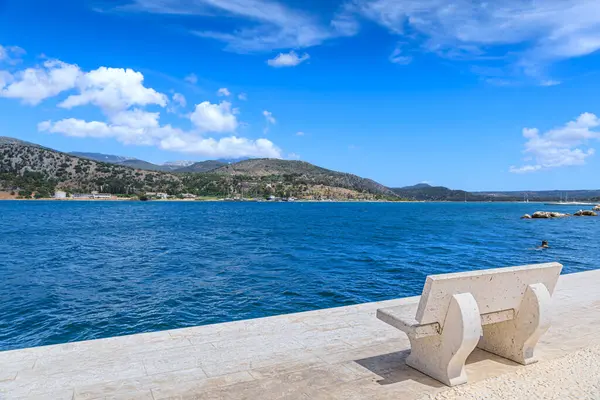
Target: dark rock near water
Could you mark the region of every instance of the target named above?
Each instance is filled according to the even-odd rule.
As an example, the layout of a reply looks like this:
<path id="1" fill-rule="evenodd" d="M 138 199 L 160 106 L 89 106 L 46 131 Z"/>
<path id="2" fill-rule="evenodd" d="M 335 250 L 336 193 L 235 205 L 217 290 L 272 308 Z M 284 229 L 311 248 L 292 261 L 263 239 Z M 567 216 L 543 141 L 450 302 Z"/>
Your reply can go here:
<path id="1" fill-rule="evenodd" d="M 598 215 L 595 211 L 589 210 L 580 210 L 573 215 L 575 216 L 598 216 Z"/>

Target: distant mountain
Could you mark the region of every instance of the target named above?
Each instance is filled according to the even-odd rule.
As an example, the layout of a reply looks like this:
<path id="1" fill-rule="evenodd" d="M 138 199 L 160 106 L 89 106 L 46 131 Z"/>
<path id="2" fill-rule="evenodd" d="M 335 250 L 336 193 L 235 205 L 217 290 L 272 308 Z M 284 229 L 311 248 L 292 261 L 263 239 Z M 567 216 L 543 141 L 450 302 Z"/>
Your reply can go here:
<path id="1" fill-rule="evenodd" d="M 185 167 L 175 169 L 173 172 L 181 173 L 186 172 L 209 172 L 229 164 L 224 162 L 213 160 L 209 160 L 207 161 L 197 162 Z"/>
<path id="2" fill-rule="evenodd" d="M 169 167 L 155 164 L 141 160 L 137 159 L 129 159 L 115 164 L 133 168 L 146 170 L 153 171 L 158 171 L 169 172 L 173 170 Z"/>
<path id="3" fill-rule="evenodd" d="M 571 201 L 600 201 L 600 190 L 548 190 L 546 191 L 498 191 L 476 192 L 473 193 L 497 201 L 523 201 L 527 199 L 530 201 Z"/>
<path id="4" fill-rule="evenodd" d="M 127 157 L 100 153 L 78 152 L 71 152 L 70 154 L 79 157 L 90 159 L 92 160 L 114 164 L 152 171 L 156 171 L 171 172 L 194 163 L 193 161 L 178 161 L 166 163 L 161 165 L 152 163 L 131 157 Z"/>
<path id="5" fill-rule="evenodd" d="M 600 190 L 540 191 L 499 191 L 477 192 L 468 192 L 461 190 L 454 190 L 441 186 L 436 187 L 422 183 L 417 185 L 391 189 L 398 195 L 405 198 L 422 201 L 465 201 L 465 199 L 472 202 L 483 201 L 523 201 L 528 200 L 533 202 L 538 201 L 556 201 L 568 199 L 575 201 L 600 201 Z"/>
<path id="6" fill-rule="evenodd" d="M 425 189 L 432 188 L 432 186 L 426 183 L 419 183 L 419 184 L 403 187 L 399 189 L 408 190 Z"/>
<path id="7" fill-rule="evenodd" d="M 187 167 L 195 163 L 196 163 L 196 161 L 186 160 L 181 160 L 179 161 L 172 161 L 166 162 L 162 164 L 163 166 L 173 168 L 173 169 L 177 169 Z"/>
<path id="8" fill-rule="evenodd" d="M 105 154 L 101 153 L 85 152 L 70 152 L 68 154 L 82 158 L 85 158 L 101 162 L 112 163 L 118 164 L 130 160 L 135 160 L 135 158 L 120 156 Z"/>

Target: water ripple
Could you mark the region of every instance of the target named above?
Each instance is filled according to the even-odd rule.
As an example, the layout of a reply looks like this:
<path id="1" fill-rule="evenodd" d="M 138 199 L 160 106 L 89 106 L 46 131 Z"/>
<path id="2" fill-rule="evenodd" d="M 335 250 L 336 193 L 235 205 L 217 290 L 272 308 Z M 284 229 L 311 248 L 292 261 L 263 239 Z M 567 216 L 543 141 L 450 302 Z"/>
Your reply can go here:
<path id="1" fill-rule="evenodd" d="M 553 261 L 564 263 L 566 273 L 597 268 L 600 251 L 594 240 L 600 232 L 600 218 L 575 218 L 546 221 L 519 220 L 520 215 L 535 211 L 535 204 L 341 204 L 299 203 L 292 204 L 220 203 L 139 203 L 37 202 L 0 202 L 1 227 L 0 250 L 0 350 L 192 326 L 388 299 L 419 294 L 427 274 Z M 550 240 L 551 248 L 545 251 L 532 250 L 542 240 Z"/>

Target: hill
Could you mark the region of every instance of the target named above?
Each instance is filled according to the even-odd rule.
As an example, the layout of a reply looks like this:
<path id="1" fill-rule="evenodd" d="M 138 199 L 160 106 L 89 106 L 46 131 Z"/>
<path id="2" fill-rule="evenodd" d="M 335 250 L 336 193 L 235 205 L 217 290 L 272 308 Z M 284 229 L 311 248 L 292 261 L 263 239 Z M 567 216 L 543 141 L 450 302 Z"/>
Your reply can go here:
<path id="1" fill-rule="evenodd" d="M 227 165 L 212 171 L 216 174 L 222 174 L 240 177 L 247 177 L 254 180 L 269 180 L 275 177 L 282 179 L 289 186 L 303 187 L 312 186 L 321 186 L 326 193 L 328 188 L 339 188 L 377 196 L 388 196 L 392 198 L 398 197 L 390 189 L 372 180 L 359 177 L 355 175 L 325 169 L 306 162 L 275 159 L 250 159 Z"/>
<path id="2" fill-rule="evenodd" d="M 228 164 L 222 161 L 212 160 L 206 160 L 208 161 L 197 162 L 185 167 L 179 167 L 173 171 L 179 173 L 188 172 L 209 172 L 224 166 Z"/>
<path id="3" fill-rule="evenodd" d="M 422 183 L 417 185 L 398 188 L 392 188 L 393 192 L 402 197 L 414 200 L 423 201 L 488 201 L 485 196 L 473 194 L 462 190 L 454 190 L 441 186 L 432 186 L 428 184 Z"/>
<path id="4" fill-rule="evenodd" d="M 371 180 L 348 174 L 324 169 L 305 162 L 278 160 L 245 160 L 235 164 L 225 165 L 217 161 L 210 161 L 193 164 L 189 171 L 201 171 L 170 173 L 132 167 L 142 165 L 149 168 L 142 160 L 125 160 L 118 163 L 107 163 L 56 151 L 18 140 L 3 138 L 0 142 L 0 190 L 15 191 L 27 196 L 34 192 L 40 197 L 47 197 L 57 189 L 73 192 L 106 192 L 114 194 L 130 194 L 144 192 L 165 192 L 173 195 L 187 193 L 203 196 L 230 197 L 265 197 L 272 196 L 311 199 L 399 199 L 396 195 L 387 188 Z"/>
<path id="5" fill-rule="evenodd" d="M 183 187 L 180 178 L 169 174 L 133 169 L 128 167 L 99 162 L 44 148 L 25 142 L 18 142 L 2 141 L 0 145 L 0 187 L 7 189 L 34 192 L 39 192 L 45 195 L 50 194 L 56 189 L 62 189 L 74 192 L 89 192 L 93 191 L 128 194 L 146 191 L 162 191 L 179 192 Z"/>

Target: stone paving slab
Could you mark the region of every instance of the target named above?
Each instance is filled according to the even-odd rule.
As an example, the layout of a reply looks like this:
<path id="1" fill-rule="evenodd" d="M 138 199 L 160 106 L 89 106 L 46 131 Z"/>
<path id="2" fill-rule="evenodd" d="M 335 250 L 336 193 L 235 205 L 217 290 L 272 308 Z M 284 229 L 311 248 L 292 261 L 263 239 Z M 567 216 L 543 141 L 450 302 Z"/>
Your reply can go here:
<path id="1" fill-rule="evenodd" d="M 415 399 L 442 394 L 449 389 L 440 383 L 406 366 L 404 361 L 409 352 L 409 343 L 405 334 L 378 320 L 375 315 L 377 309 L 419 302 L 419 296 L 401 299 L 251 320 L 19 350 L 0 352 L 0 399 L 66 399 L 70 400 L 125 399 L 262 399 L 329 399 Z M 542 364 L 582 349 L 600 345 L 600 276 L 600 270 L 561 276 L 553 300 L 554 312 L 553 325 L 538 345 L 537 354 Z M 476 348 L 466 363 L 470 384 L 527 368 Z"/>

